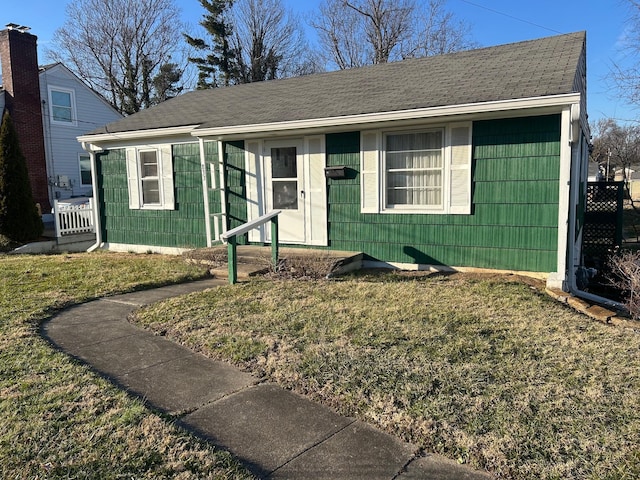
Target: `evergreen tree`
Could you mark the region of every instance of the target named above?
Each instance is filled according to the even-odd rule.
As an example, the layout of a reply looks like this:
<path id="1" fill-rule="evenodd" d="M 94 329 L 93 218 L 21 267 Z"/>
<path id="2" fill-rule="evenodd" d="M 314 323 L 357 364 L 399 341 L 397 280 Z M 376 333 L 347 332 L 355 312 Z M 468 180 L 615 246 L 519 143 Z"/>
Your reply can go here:
<path id="1" fill-rule="evenodd" d="M 231 45 L 233 30 L 232 24 L 229 20 L 229 13 L 234 0 L 199 0 L 206 12 L 203 19 L 200 23 L 212 39 L 212 46 L 202 39 L 192 37 L 187 34 L 183 34 L 188 44 L 206 54 L 201 57 L 190 57 L 189 61 L 197 65 L 199 72 L 197 88 L 203 89 L 221 86 L 228 86 L 236 82 L 238 76 L 236 66 L 236 53 Z"/>
<path id="2" fill-rule="evenodd" d="M 160 72 L 152 79 L 153 87 L 156 93 L 154 97 L 151 100 L 153 104 L 157 104 L 174 97 L 180 94 L 183 90 L 183 86 L 179 85 L 183 72 L 179 69 L 177 63 L 166 63 L 160 67 Z"/>
<path id="3" fill-rule="evenodd" d="M 0 127 L 0 234 L 14 241 L 23 242 L 36 239 L 43 233 L 43 225 L 33 198 L 27 167 L 26 160 L 20 149 L 18 137 L 8 112 L 5 110 Z"/>

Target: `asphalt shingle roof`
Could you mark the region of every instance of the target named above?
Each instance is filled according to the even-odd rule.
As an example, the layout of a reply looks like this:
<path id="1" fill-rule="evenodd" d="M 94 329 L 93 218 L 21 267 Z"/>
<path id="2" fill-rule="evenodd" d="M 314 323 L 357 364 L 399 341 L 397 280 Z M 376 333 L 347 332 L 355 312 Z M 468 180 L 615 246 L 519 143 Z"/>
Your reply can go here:
<path id="1" fill-rule="evenodd" d="M 206 90 L 192 91 L 94 131 L 90 134 L 111 133 L 192 125 L 208 128 L 247 125 L 398 111 L 422 108 L 537 97 L 575 92 L 575 77 L 583 50 L 586 36 L 585 31 L 533 40 L 461 52 L 445 55 L 414 59 L 348 70 Z"/>

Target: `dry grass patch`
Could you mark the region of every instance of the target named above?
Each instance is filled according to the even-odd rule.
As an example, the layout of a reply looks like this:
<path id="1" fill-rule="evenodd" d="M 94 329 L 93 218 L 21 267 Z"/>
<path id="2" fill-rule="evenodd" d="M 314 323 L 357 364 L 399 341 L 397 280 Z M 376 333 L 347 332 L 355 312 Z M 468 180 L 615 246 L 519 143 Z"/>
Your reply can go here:
<path id="1" fill-rule="evenodd" d="M 130 397 L 63 353 L 57 351 L 39 336 L 38 330 L 40 322 L 64 306 L 111 294 L 202 277 L 203 269 L 186 265 L 181 259 L 151 255 L 93 254 L 42 256 L 0 256 L 0 423 L 0 478 L 9 479 L 169 478 L 174 479 L 252 478 L 230 455 L 220 451 L 173 426 L 166 420 L 148 410 L 139 400 Z"/>
<path id="2" fill-rule="evenodd" d="M 512 277 L 488 277 L 465 275 L 410 277 L 395 274 L 354 276 L 341 281 L 258 281 L 216 289 L 165 302 L 141 311 L 135 321 L 212 357 L 230 360 L 249 371 L 268 378 L 330 406 L 344 414 L 357 416 L 402 438 L 475 467 L 488 469 L 502 478 L 532 479 L 573 478 L 639 478 L 640 411 L 637 393 L 640 386 L 640 335 L 598 324 L 553 301 L 535 288 Z"/>

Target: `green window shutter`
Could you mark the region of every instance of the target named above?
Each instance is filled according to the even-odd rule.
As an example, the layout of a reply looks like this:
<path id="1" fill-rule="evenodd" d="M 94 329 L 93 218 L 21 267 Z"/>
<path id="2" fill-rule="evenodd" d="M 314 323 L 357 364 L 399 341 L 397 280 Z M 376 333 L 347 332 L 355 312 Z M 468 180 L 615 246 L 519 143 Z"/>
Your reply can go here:
<path id="1" fill-rule="evenodd" d="M 163 209 L 168 210 L 175 210 L 175 199 L 174 190 L 173 173 L 172 150 L 171 145 L 164 145 L 159 150 L 162 178 L 162 188 L 163 196 L 162 201 Z"/>
<path id="2" fill-rule="evenodd" d="M 471 210 L 471 154 L 472 150 L 471 143 L 471 123 L 451 125 L 450 133 L 451 141 L 450 186 L 449 190 L 450 200 L 450 208 L 449 213 L 456 214 L 470 214 Z"/>
<path id="3" fill-rule="evenodd" d="M 139 175 L 138 170 L 137 153 L 135 148 L 126 148 L 126 161 L 128 185 L 129 209 L 140 209 Z"/>
<path id="4" fill-rule="evenodd" d="M 361 135 L 361 145 L 362 149 L 361 156 L 361 169 L 360 173 L 361 195 L 361 213 L 379 213 L 379 183 L 378 179 L 379 159 L 379 152 L 381 148 L 380 141 L 381 136 L 379 132 L 363 132 Z"/>

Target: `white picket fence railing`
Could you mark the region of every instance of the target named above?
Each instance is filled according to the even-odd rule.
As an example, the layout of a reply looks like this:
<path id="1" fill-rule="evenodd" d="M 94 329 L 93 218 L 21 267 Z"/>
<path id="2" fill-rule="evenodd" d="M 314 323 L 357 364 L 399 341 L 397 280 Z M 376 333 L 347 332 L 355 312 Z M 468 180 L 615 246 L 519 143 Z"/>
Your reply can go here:
<path id="1" fill-rule="evenodd" d="M 81 201 L 74 201 L 68 200 L 62 201 L 54 200 L 54 217 L 57 237 L 68 235 L 87 233 L 95 233 L 93 210 L 94 206 L 92 197 Z"/>

